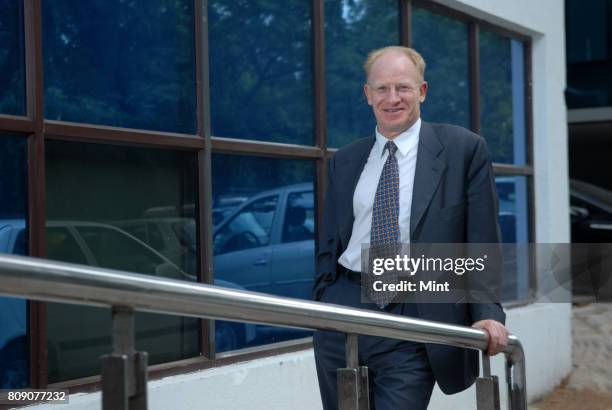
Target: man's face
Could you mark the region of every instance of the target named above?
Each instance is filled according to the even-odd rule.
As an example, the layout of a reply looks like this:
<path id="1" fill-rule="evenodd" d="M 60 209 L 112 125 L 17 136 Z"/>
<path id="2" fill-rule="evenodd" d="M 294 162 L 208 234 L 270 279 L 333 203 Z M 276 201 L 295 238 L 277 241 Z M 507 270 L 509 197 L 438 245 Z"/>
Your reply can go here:
<path id="1" fill-rule="evenodd" d="M 388 51 L 377 59 L 372 66 L 367 82 L 364 88 L 368 103 L 372 108 L 376 119 L 379 132 L 387 138 L 394 138 L 398 135 L 412 126 L 420 116 L 420 105 L 425 99 L 428 84 L 422 80 L 413 62 L 404 53 L 393 51 Z"/>

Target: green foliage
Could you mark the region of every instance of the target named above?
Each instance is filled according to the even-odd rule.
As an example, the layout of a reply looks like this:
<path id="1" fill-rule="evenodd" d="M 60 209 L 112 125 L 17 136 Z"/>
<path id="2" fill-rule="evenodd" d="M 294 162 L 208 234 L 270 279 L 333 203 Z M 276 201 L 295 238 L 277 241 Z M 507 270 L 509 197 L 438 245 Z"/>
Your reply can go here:
<path id="1" fill-rule="evenodd" d="M 428 11 L 417 7 L 413 7 L 413 47 L 423 55 L 427 65 L 425 76 L 429 86 L 427 98 L 422 107 L 422 118 L 427 121 L 449 123 L 469 128 L 470 124 L 470 100 L 468 54 L 468 33 L 467 24 Z"/>
<path id="2" fill-rule="evenodd" d="M 314 143 L 313 126 L 313 80 L 311 18 L 311 8 L 309 3 L 301 0 L 290 0 L 285 2 L 240 0 L 242 1 L 209 1 L 209 32 L 212 129 L 215 136 L 306 144 Z"/>
<path id="3" fill-rule="evenodd" d="M 0 1 L 0 88 L 2 91 L 0 94 L 0 114 L 25 115 L 26 111 L 25 68 L 24 51 L 23 14 L 21 2 L 15 1 Z"/>
<path id="4" fill-rule="evenodd" d="M 26 138 L 22 137 L 17 137 L 0 134 L 0 219 L 10 219 L 14 218 L 19 219 L 26 218 L 27 210 L 26 195 L 27 179 L 26 168 L 27 164 L 26 157 Z"/>
<path id="5" fill-rule="evenodd" d="M 111 8 L 106 0 L 79 1 L 75 0 L 43 2 L 43 42 L 45 85 L 45 116 L 51 119 L 165 131 L 195 133 L 196 116 L 195 93 L 194 22 L 193 2 L 186 0 L 161 0 L 153 2 L 145 0 L 117 1 Z"/>
<path id="6" fill-rule="evenodd" d="M 325 2 L 326 79 L 327 109 L 327 126 L 329 146 L 340 147 L 357 139 L 374 134 L 375 122 L 371 109 L 367 104 L 363 89 L 365 78 L 363 63 L 369 52 L 376 48 L 399 44 L 399 28 L 398 5 L 396 0 L 329 0 Z"/>
<path id="7" fill-rule="evenodd" d="M 480 68 L 481 76 L 480 90 L 481 102 L 481 132 L 487 141 L 492 159 L 496 162 L 513 163 L 514 155 L 513 149 L 514 145 L 512 101 L 512 71 L 511 40 L 491 32 L 480 30 L 480 58 L 481 64 Z"/>

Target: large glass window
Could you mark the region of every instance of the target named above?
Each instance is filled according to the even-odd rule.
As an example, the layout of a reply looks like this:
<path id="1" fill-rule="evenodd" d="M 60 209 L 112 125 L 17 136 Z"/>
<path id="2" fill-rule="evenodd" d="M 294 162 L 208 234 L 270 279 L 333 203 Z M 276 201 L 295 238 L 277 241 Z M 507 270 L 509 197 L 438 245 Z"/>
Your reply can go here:
<path id="1" fill-rule="evenodd" d="M 314 258 L 315 208 L 313 191 L 314 163 L 305 161 L 225 155 L 213 155 L 213 211 L 219 215 L 214 228 L 214 270 L 215 284 L 234 288 L 267 293 L 283 296 L 310 299 L 314 270 Z M 217 351 L 223 351 L 307 336 L 307 332 L 290 329 L 240 324 L 218 321 L 216 325 Z"/>
<path id="2" fill-rule="evenodd" d="M 397 0 L 368 1 L 336 0 L 326 0 L 325 5 L 325 43 L 327 114 L 327 128 L 329 147 L 340 147 L 360 138 L 373 135 L 375 131 L 375 119 L 364 95 L 363 86 L 366 81 L 363 67 L 363 63 L 368 53 L 374 49 L 386 46 L 399 44 L 399 17 Z"/>
<path id="3" fill-rule="evenodd" d="M 612 106 L 612 61 L 612 0 L 593 0 L 586 2 L 578 0 L 566 0 L 566 14 L 567 72 L 567 79 L 568 85 L 566 95 L 568 108 L 580 108 Z"/>
<path id="4" fill-rule="evenodd" d="M 486 30 L 480 30 L 480 101 L 481 133 L 487 140 L 493 162 L 526 165 L 526 146 L 525 99 L 524 51 L 522 42 L 502 36 Z"/>
<path id="5" fill-rule="evenodd" d="M 10 0 L 0 0 L 0 91 L 0 114 L 21 115 L 26 115 L 25 63 L 24 56 L 23 9 L 22 1 Z"/>
<path id="6" fill-rule="evenodd" d="M 27 232 L 27 205 L 26 138 L 0 135 L 0 253 L 28 255 Z M 21 388 L 29 386 L 29 372 L 26 305 L 26 300 L 17 298 L 0 297 L 0 389 Z"/>
<path id="7" fill-rule="evenodd" d="M 310 300 L 315 266 L 315 221 L 323 186 L 313 184 L 333 149 L 374 133 L 376 121 L 363 92 L 363 61 L 371 50 L 408 40 L 426 57 L 429 92 L 422 109 L 423 120 L 477 127 L 469 121 L 480 114 L 480 131 L 488 141 L 494 161 L 519 167 L 503 167 L 504 175 L 497 178 L 503 241 L 521 243 L 529 240 L 528 191 L 533 164 L 527 162 L 526 92 L 528 88 L 524 51 L 531 47 L 519 34 L 495 34 L 498 29 L 475 18 L 424 1 L 386 0 L 324 0 L 321 11 L 313 1 L 185 0 L 40 0 L 41 21 L 31 20 L 24 0 L 0 0 L 0 118 L 0 133 L 31 131 L 29 136 L 0 135 L 0 252 L 39 255 L 44 249 L 49 259 L 195 282 L 204 249 L 213 249 L 213 284 Z M 32 380 L 53 383 L 99 374 L 98 356 L 111 351 L 110 310 L 51 303 L 32 311 L 33 317 L 46 311 L 47 321 L 33 321 L 32 335 L 47 335 L 48 340 L 28 340 L 26 302 L 15 299 L 0 299 L 0 389 L 26 386 L 29 379 L 28 348 L 43 358 L 48 352 L 48 366 L 35 364 Z M 167 363 L 201 355 L 200 320 L 162 315 L 136 314 L 136 348 L 149 352 L 151 364 Z M 266 326 L 215 321 L 216 353 L 305 337 L 309 332 Z M 504 289 L 504 300 L 525 298 L 529 275 L 517 259 Z M 32 215 L 46 214 L 46 234 L 29 247 L 27 231 L 40 232 L 41 226 L 28 226 L 26 206 L 27 187 L 32 187 Z M 201 142 L 161 138 L 159 132 L 198 134 Z M 212 207 L 212 225 L 198 233 L 197 215 Z M 604 50 L 600 40 L 591 51 L 586 46 L 577 51 L 598 59 Z M 43 95 L 44 111 L 26 113 L 29 103 L 38 106 L 40 102 L 25 100 Z M 479 47 L 480 67 L 470 66 L 471 46 Z M 108 136 L 98 125 L 141 130 L 137 133 L 116 129 Z M 602 19 L 585 29 L 594 40 Z M 480 91 L 471 94 L 470 78 L 480 78 Z M 44 82 L 34 81 L 26 94 L 26 73 Z M 323 147 L 316 144 L 319 130 L 328 137 Z M 198 204 L 196 198 L 206 198 L 212 190 L 212 204 Z M 324 70 L 325 84 L 314 81 L 319 70 Z M 78 127 L 59 126 L 55 121 L 78 122 Z M 148 138 L 165 146 L 157 148 L 142 143 Z M 209 123 L 213 146 L 204 142 Z M 471 37 L 470 24 L 477 25 L 479 36 Z M 25 179 L 28 170 L 42 177 Z M 36 168 L 42 154 L 46 168 Z M 581 55 L 570 59 L 582 65 Z M 599 6 L 610 0 L 592 0 Z M 196 102 L 197 90 L 205 99 Z M 240 352 L 248 358 L 253 349 Z M 41 27 L 25 27 L 25 21 Z M 26 155 L 28 143 L 35 149 Z"/>
<path id="8" fill-rule="evenodd" d="M 303 0 L 289 0 L 281 2 L 258 2 L 246 0 L 210 0 L 208 9 L 209 25 L 211 112 L 212 132 L 214 136 L 312 145 L 314 139 L 312 59 L 311 3 Z"/>
<path id="9" fill-rule="evenodd" d="M 156 149 L 122 147 L 70 142 L 48 141 L 46 145 L 47 199 L 47 245 L 49 258 L 64 261 L 190 281 L 196 281 L 196 226 L 193 213 L 196 195 L 195 153 Z M 95 374 L 99 371 L 98 356 L 110 352 L 110 310 L 48 303 L 49 381 L 54 382 Z M 136 317 L 136 338 L 137 348 L 148 352 L 152 364 L 192 357 L 199 354 L 198 320 L 189 318 L 139 313 Z"/>
<path id="10" fill-rule="evenodd" d="M 499 202 L 499 223 L 503 243 L 518 245 L 514 247 L 503 247 L 506 252 L 505 258 L 502 293 L 502 300 L 520 300 L 528 297 L 529 287 L 529 256 L 524 245 L 529 242 L 529 222 L 527 176 L 497 176 L 496 185 Z"/>
<path id="11" fill-rule="evenodd" d="M 45 104 L 45 117 L 49 119 L 174 132 L 195 133 L 196 127 L 194 17 L 193 0 L 140 0 L 111 2 L 104 0 L 63 0 L 59 1 L 43 0 L 42 4 Z"/>
<path id="12" fill-rule="evenodd" d="M 423 119 L 427 121 L 449 123 L 470 128 L 470 92 L 469 69 L 468 29 L 467 24 L 433 13 L 421 8 L 413 7 L 412 22 L 412 46 L 422 54 L 426 62 L 425 80 L 429 83 L 427 97 L 421 109 Z"/>

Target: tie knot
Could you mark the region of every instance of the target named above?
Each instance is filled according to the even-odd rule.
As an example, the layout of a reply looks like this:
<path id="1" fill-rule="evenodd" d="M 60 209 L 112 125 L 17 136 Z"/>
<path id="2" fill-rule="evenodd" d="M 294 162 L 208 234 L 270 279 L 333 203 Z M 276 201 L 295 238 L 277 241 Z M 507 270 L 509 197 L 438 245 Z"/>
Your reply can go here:
<path id="1" fill-rule="evenodd" d="M 389 153 L 391 156 L 395 154 L 398 148 L 392 141 L 388 141 L 385 146 L 385 150 L 386 148 L 389 152 Z M 384 153 L 384 150 L 383 151 Z"/>

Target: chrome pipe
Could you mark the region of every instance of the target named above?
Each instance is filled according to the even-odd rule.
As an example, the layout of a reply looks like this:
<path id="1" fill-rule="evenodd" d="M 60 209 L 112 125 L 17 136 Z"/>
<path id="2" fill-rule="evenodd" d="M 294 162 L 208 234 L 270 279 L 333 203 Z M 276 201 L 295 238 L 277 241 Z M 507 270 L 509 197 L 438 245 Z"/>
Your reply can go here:
<path id="1" fill-rule="evenodd" d="M 486 350 L 488 337 L 484 331 L 475 328 L 448 324 L 322 303 L 275 296 L 153 276 L 13 255 L 0 255 L 0 294 L 44 301 L 108 307 L 119 306 L 141 311 L 201 318 L 210 318 L 307 329 L 336 331 L 345 333 L 377 336 L 428 343 L 434 343 L 481 350 Z M 524 353 L 519 340 L 511 335 L 508 345 L 504 350 L 508 370 L 512 376 L 510 392 L 516 394 L 526 409 Z M 510 407 L 514 410 L 522 407 Z"/>

